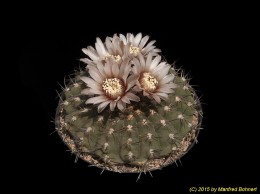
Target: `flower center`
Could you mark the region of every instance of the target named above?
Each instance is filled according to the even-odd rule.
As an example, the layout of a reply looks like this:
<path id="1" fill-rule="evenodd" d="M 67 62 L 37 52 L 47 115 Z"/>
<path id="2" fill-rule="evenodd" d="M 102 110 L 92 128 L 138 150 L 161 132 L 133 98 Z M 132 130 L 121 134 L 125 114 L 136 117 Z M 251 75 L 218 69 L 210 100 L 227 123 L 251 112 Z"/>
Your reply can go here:
<path id="1" fill-rule="evenodd" d="M 140 51 L 139 47 L 130 46 L 129 51 L 129 53 L 135 55 L 133 56 L 137 56 Z"/>
<path id="2" fill-rule="evenodd" d="M 109 54 L 105 56 L 105 60 L 107 60 L 109 58 L 113 58 L 116 63 L 117 61 L 117 63 L 121 60 L 121 56 L 119 55 L 111 55 Z"/>
<path id="3" fill-rule="evenodd" d="M 115 55 L 117 56 L 113 55 L 113 57 L 115 61 L 115 62 L 119 62 L 121 60 L 121 56 L 119 55 Z"/>
<path id="4" fill-rule="evenodd" d="M 152 92 L 156 89 L 158 82 L 156 78 L 148 72 L 144 72 L 146 73 L 143 73 L 140 79 L 140 82 L 141 86 L 145 91 Z"/>
<path id="5" fill-rule="evenodd" d="M 115 99 L 116 99 L 123 94 L 124 90 L 124 86 L 122 81 L 120 79 L 116 78 L 106 78 L 105 82 L 104 80 L 103 82 L 102 87 L 105 92 L 110 98 Z"/>

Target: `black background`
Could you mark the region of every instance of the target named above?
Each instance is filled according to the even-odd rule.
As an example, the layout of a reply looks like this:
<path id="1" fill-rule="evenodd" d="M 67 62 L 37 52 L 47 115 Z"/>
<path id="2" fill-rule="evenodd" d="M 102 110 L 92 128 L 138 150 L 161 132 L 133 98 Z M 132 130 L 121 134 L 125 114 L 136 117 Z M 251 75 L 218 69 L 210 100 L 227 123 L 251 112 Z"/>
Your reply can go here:
<path id="1" fill-rule="evenodd" d="M 16 43 L 20 45 L 16 61 L 19 70 L 20 86 L 18 91 L 22 94 L 19 99 L 22 112 L 21 117 L 23 131 L 18 130 L 21 144 L 16 156 L 20 158 L 15 163 L 15 175 L 13 179 L 27 181 L 19 187 L 30 190 L 32 184 L 41 190 L 49 191 L 56 189 L 89 192 L 89 188 L 98 185 L 97 191 L 118 192 L 143 190 L 150 192 L 156 187 L 174 192 L 175 191 L 187 192 L 191 186 L 212 187 L 256 187 L 259 180 L 257 161 L 257 139 L 255 133 L 258 127 L 252 120 L 251 113 L 247 108 L 250 104 L 245 90 L 246 80 L 240 76 L 246 74 L 237 62 L 240 55 L 234 51 L 241 47 L 242 40 L 238 41 L 231 23 L 224 24 L 215 20 L 210 22 L 193 19 L 193 21 L 176 23 L 171 28 L 157 23 L 150 26 L 141 28 L 135 27 L 124 29 L 113 25 L 99 29 L 94 29 L 87 25 L 74 26 L 69 28 L 54 25 L 43 29 L 28 28 L 22 32 L 26 35 L 18 37 Z M 142 175 L 140 180 L 136 182 L 138 174 L 120 174 L 106 171 L 100 176 L 101 169 L 91 167 L 80 159 L 74 164 L 75 156 L 70 153 L 55 131 L 55 127 L 53 122 L 58 99 L 56 90 L 60 91 L 59 82 L 62 86 L 64 77 L 72 73 L 80 67 L 85 67 L 78 59 L 85 57 L 81 49 L 95 43 L 95 38 L 100 37 L 103 41 L 106 36 L 111 36 L 115 33 L 124 33 L 128 32 L 136 34 L 141 31 L 145 35 L 149 35 L 152 40 L 157 40 L 155 45 L 162 50 L 162 54 L 170 64 L 176 61 L 176 67 L 181 68 L 192 78 L 191 83 L 197 91 L 203 104 L 204 117 L 202 125 L 203 129 L 198 138 L 199 142 L 181 160 L 182 166 L 178 161 L 178 167 L 174 165 L 152 172 L 153 178 L 148 174 Z M 118 189 L 119 184 L 123 190 Z"/>

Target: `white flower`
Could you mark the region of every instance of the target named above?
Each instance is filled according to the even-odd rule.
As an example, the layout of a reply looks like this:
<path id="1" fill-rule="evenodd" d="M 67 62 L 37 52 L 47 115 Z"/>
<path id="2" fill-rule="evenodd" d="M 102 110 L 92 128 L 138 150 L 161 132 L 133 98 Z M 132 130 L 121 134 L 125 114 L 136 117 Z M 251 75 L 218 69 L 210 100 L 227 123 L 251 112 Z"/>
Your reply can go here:
<path id="1" fill-rule="evenodd" d="M 109 58 L 112 58 L 115 62 L 119 63 L 123 60 L 128 57 L 131 58 L 135 57 L 140 53 L 146 56 L 151 52 L 152 56 L 156 56 L 160 51 L 161 50 L 156 48 L 153 44 L 156 42 L 152 41 L 148 43 L 149 36 L 146 36 L 142 38 L 142 34 L 140 33 L 135 36 L 129 33 L 125 36 L 121 34 L 119 36 L 115 33 L 113 37 L 106 37 L 105 42 L 102 42 L 100 38 L 96 38 L 95 48 L 91 46 L 86 47 L 88 48 L 83 48 L 82 51 L 90 58 L 87 58 L 79 59 L 83 62 L 89 65 L 95 65 L 99 62 L 105 63 Z"/>
<path id="2" fill-rule="evenodd" d="M 154 40 L 150 42 L 147 44 L 149 37 L 150 36 L 144 36 L 143 38 L 141 33 L 138 33 L 135 37 L 133 34 L 129 33 L 128 32 L 126 36 L 125 36 L 121 34 L 119 36 L 120 38 L 124 43 L 126 45 L 130 44 L 129 50 L 129 54 L 136 57 L 139 53 L 144 54 L 142 55 L 146 56 L 150 53 L 154 56 L 158 55 L 158 52 L 161 52 L 161 50 L 157 48 L 153 45 L 156 41 Z"/>
<path id="3" fill-rule="evenodd" d="M 108 37 L 106 37 L 105 43 L 102 42 L 100 38 L 98 38 L 96 39 L 95 48 L 91 46 L 86 47 L 88 48 L 83 48 L 82 51 L 91 59 L 85 58 L 84 58 L 80 60 L 87 64 L 90 65 L 96 65 L 97 62 L 102 62 L 104 63 L 107 59 L 111 58 L 115 60 L 115 62 L 119 62 L 118 63 L 127 56 L 127 51 L 129 50 L 128 45 L 124 45 L 123 41 L 115 34 L 113 37 L 114 38 Z"/>
<path id="4" fill-rule="evenodd" d="M 110 105 L 110 110 L 113 112 L 116 106 L 122 111 L 126 108 L 126 104 L 130 104 L 130 101 L 140 101 L 139 97 L 132 93 L 130 90 L 135 84 L 137 80 L 138 75 L 133 75 L 129 76 L 130 71 L 131 67 L 128 59 L 123 60 L 120 64 L 116 62 L 111 58 L 106 61 L 105 64 L 98 62 L 96 66 L 90 65 L 88 67 L 91 78 L 87 77 L 81 77 L 81 80 L 87 84 L 89 88 L 83 90 L 82 93 L 86 95 L 96 95 L 90 98 L 86 101 L 86 104 L 100 104 L 98 107 L 98 112 L 102 112 L 109 103 Z"/>
<path id="5" fill-rule="evenodd" d="M 152 53 L 148 54 L 147 59 L 144 59 L 143 55 L 139 54 L 138 59 L 136 58 L 133 59 L 133 63 L 134 65 L 132 70 L 134 75 L 138 75 L 138 80 L 135 87 L 134 88 L 135 91 L 143 91 L 143 95 L 146 96 L 151 99 L 153 98 L 157 103 L 160 103 L 162 99 L 166 100 L 168 98 L 168 94 L 173 92 L 172 88 L 175 88 L 175 84 L 173 83 L 174 75 L 172 74 L 168 74 L 170 67 L 170 65 L 165 62 L 160 62 L 161 60 L 161 56 L 156 56 L 153 60 Z"/>

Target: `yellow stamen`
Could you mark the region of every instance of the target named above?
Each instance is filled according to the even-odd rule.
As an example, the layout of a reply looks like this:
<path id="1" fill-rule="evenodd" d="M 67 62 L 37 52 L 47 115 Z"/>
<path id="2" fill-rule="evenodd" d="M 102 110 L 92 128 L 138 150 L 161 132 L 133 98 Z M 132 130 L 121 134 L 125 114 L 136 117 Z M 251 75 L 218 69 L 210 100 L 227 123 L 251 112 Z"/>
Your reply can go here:
<path id="1" fill-rule="evenodd" d="M 121 56 L 119 55 L 115 56 L 114 54 L 113 57 L 115 61 L 115 62 L 119 62 L 121 60 Z"/>
<path id="2" fill-rule="evenodd" d="M 158 83 L 157 79 L 153 76 L 152 77 L 151 73 L 146 72 L 142 74 L 140 81 L 142 87 L 145 91 L 152 92 L 157 88 Z"/>
<path id="3" fill-rule="evenodd" d="M 116 63 L 117 61 L 117 63 L 121 60 L 121 56 L 119 55 L 112 55 L 108 54 L 105 56 L 105 60 L 107 60 L 109 58 L 113 58 Z"/>
<path id="4" fill-rule="evenodd" d="M 139 47 L 130 46 L 129 51 L 129 53 L 135 55 L 133 56 L 137 56 L 140 51 Z"/>
<path id="5" fill-rule="evenodd" d="M 110 98 L 115 99 L 116 99 L 123 94 L 124 90 L 124 86 L 122 81 L 120 79 L 116 78 L 107 78 L 103 83 L 102 87 L 105 92 Z"/>

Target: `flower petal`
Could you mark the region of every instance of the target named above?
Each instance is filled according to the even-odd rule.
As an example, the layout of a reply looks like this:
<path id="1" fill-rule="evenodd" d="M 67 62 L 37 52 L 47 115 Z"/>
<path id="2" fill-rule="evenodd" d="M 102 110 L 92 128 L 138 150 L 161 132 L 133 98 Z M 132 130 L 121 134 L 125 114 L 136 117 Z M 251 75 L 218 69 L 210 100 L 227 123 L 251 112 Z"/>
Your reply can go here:
<path id="1" fill-rule="evenodd" d="M 99 57 L 97 52 L 95 48 L 91 46 L 89 46 L 86 48 L 97 56 Z"/>
<path id="2" fill-rule="evenodd" d="M 127 41 L 125 36 L 121 34 L 119 34 L 120 39 L 121 39 L 126 46 L 127 42 Z"/>
<path id="3" fill-rule="evenodd" d="M 133 46 L 138 47 L 141 39 L 142 38 L 142 34 L 140 33 L 138 33 L 134 39 L 133 44 Z"/>
<path id="4" fill-rule="evenodd" d="M 104 71 L 107 76 L 108 77 L 112 77 L 112 74 L 111 65 L 108 61 L 105 65 L 104 63 Z"/>
<path id="5" fill-rule="evenodd" d="M 157 93 L 153 94 L 156 95 L 162 99 L 165 100 L 167 100 L 168 96 L 168 94 L 162 93 Z"/>
<path id="6" fill-rule="evenodd" d="M 146 70 L 150 70 L 151 68 L 148 67 L 151 65 L 152 61 L 152 55 L 149 53 L 146 60 L 146 67 L 145 65 L 146 69 Z"/>
<path id="7" fill-rule="evenodd" d="M 133 58 L 132 62 L 133 62 L 135 70 L 137 71 L 135 72 L 141 73 L 142 70 L 143 72 L 143 68 L 141 64 L 140 65 L 140 60 L 136 59 L 138 58 Z"/>
<path id="8" fill-rule="evenodd" d="M 148 49 L 150 49 L 150 47 L 157 41 L 154 40 L 150 42 L 149 42 L 147 46 L 146 47 L 142 49 L 143 53 L 145 53 L 146 54 Z"/>
<path id="9" fill-rule="evenodd" d="M 83 58 L 79 60 L 89 65 L 94 65 L 93 61 L 92 61 L 87 58 Z"/>
<path id="10" fill-rule="evenodd" d="M 121 77 L 123 80 L 125 84 L 126 82 L 126 80 L 130 72 L 131 68 L 131 67 L 127 62 L 125 65 L 120 67 L 120 69 L 123 69 L 121 70 L 120 71 L 120 76 L 123 76 Z M 127 61 L 129 61 L 128 58 Z M 123 75 L 122 73 L 123 71 Z"/>
<path id="11" fill-rule="evenodd" d="M 161 50 L 157 48 L 152 50 L 154 51 L 152 52 L 158 53 L 156 52 L 161 52 Z"/>
<path id="12" fill-rule="evenodd" d="M 102 102 L 109 100 L 108 99 L 106 96 L 102 95 L 94 97 L 88 99 L 86 102 L 86 104 L 98 104 Z"/>
<path id="13" fill-rule="evenodd" d="M 159 84 L 162 85 L 167 83 L 171 81 L 173 81 L 173 80 L 175 76 L 172 74 L 168 74 L 170 75 L 166 75 L 165 77 L 162 77 L 164 78 L 160 80 Z"/>
<path id="14" fill-rule="evenodd" d="M 146 63 L 145 62 L 144 56 L 140 53 L 138 55 L 138 59 L 139 59 L 142 71 L 145 70 Z"/>
<path id="15" fill-rule="evenodd" d="M 153 69 L 151 69 L 151 71 L 152 73 L 159 72 L 164 68 L 166 68 L 167 67 L 166 62 L 160 62 L 162 63 L 158 63 L 160 64 L 158 65 Z"/>
<path id="16" fill-rule="evenodd" d="M 131 44 L 132 45 L 134 41 L 134 36 L 135 35 L 131 34 L 129 36 L 129 41 Z"/>
<path id="17" fill-rule="evenodd" d="M 119 54 L 122 58 L 126 57 L 124 55 L 123 57 L 124 53 L 125 46 L 122 46 L 125 44 L 121 41 L 120 40 L 119 38 L 117 41 L 119 43 L 115 44 L 117 45 L 115 53 L 116 51 L 118 55 Z"/>
<path id="18" fill-rule="evenodd" d="M 109 50 L 109 52 L 112 47 L 111 38 L 110 37 L 106 37 L 105 44 L 108 50 Z"/>
<path id="19" fill-rule="evenodd" d="M 133 101 L 139 102 L 140 100 L 140 98 L 134 94 L 130 92 L 127 92 L 125 96 L 130 100 Z"/>
<path id="20" fill-rule="evenodd" d="M 152 46 L 148 48 L 144 54 L 146 54 L 150 52 L 154 53 L 153 50 L 157 47 L 154 46 Z"/>
<path id="21" fill-rule="evenodd" d="M 126 37 L 127 43 L 131 42 L 130 39 L 131 34 L 129 33 L 127 33 Z"/>
<path id="22" fill-rule="evenodd" d="M 143 95 L 146 96 L 150 96 L 149 92 L 148 94 L 144 89 L 143 91 Z"/>
<path id="23" fill-rule="evenodd" d="M 97 38 L 96 40 L 96 44 L 95 44 L 97 51 L 100 56 L 104 56 L 108 53 L 107 52 L 105 48 L 103 43 L 100 38 Z"/>
<path id="24" fill-rule="evenodd" d="M 117 106 L 119 110 L 123 111 L 125 108 L 125 104 L 121 99 L 117 102 Z"/>
<path id="25" fill-rule="evenodd" d="M 88 77 L 83 76 L 79 78 L 81 79 L 81 80 L 87 84 L 87 86 L 91 87 L 92 88 L 100 88 L 100 84 L 92 79 Z"/>
<path id="26" fill-rule="evenodd" d="M 138 86 L 136 86 L 138 85 L 134 86 L 132 90 L 136 92 L 139 92 L 143 90 Z M 140 84 L 139 83 L 139 85 L 140 85 Z"/>
<path id="27" fill-rule="evenodd" d="M 124 72 L 127 65 L 128 67 L 129 63 L 129 59 L 125 58 L 125 60 L 124 58 L 119 66 L 119 74 L 122 75 L 123 75 Z"/>
<path id="28" fill-rule="evenodd" d="M 98 113 L 102 112 L 107 106 L 110 102 L 111 101 L 104 101 L 106 102 L 102 102 L 98 107 Z"/>
<path id="29" fill-rule="evenodd" d="M 158 95 L 154 94 L 152 94 L 152 96 L 158 104 L 159 102 L 160 104 L 161 100 L 160 97 Z"/>
<path id="30" fill-rule="evenodd" d="M 122 55 L 122 51 L 120 47 L 121 40 L 120 39 L 117 35 L 118 34 L 114 34 L 112 41 L 113 48 L 112 46 L 111 49 L 113 52 L 111 52 L 115 54 L 113 55 L 118 55 L 118 53 L 121 57 Z"/>
<path id="31" fill-rule="evenodd" d="M 135 64 L 132 68 L 132 72 L 135 74 L 140 74 L 141 72 L 139 68 L 141 68 L 136 65 Z"/>
<path id="32" fill-rule="evenodd" d="M 161 56 L 159 54 L 158 56 L 154 58 L 150 64 L 145 64 L 148 65 L 149 65 L 149 69 L 151 71 L 155 69 L 161 60 Z M 147 67 L 148 69 L 148 66 L 146 66 Z"/>
<path id="33" fill-rule="evenodd" d="M 130 44 L 131 43 L 126 43 L 128 44 L 124 45 L 122 53 L 122 57 L 123 59 L 127 58 L 129 54 Z"/>
<path id="34" fill-rule="evenodd" d="M 166 84 L 164 85 L 166 85 L 170 88 L 177 88 L 177 85 L 175 83 L 171 82 Z"/>
<path id="35" fill-rule="evenodd" d="M 106 76 L 106 74 L 104 70 L 104 66 L 101 62 L 97 62 L 96 64 L 97 68 L 99 71 L 99 72 L 103 77 L 104 79 Z"/>
<path id="36" fill-rule="evenodd" d="M 117 103 L 117 101 L 111 101 L 110 104 L 110 110 L 113 111 L 114 111 L 115 107 Z"/>
<path id="37" fill-rule="evenodd" d="M 81 94 L 88 95 L 92 95 L 91 91 L 90 93 L 90 88 L 86 88 L 88 89 L 83 89 L 81 92 Z"/>
<path id="38" fill-rule="evenodd" d="M 169 93 L 173 93 L 173 90 L 166 85 L 164 85 L 160 87 L 156 90 L 156 92 Z"/>
<path id="39" fill-rule="evenodd" d="M 119 74 L 119 67 L 117 63 L 115 61 L 112 65 L 112 72 L 113 76 L 117 78 Z"/>
<path id="40" fill-rule="evenodd" d="M 130 100 L 129 99 L 126 95 L 122 97 L 121 100 L 126 103 L 129 104 L 130 104 Z"/>
<path id="41" fill-rule="evenodd" d="M 98 67 L 93 66 L 89 66 L 89 73 L 92 78 L 99 83 L 103 83 L 101 82 L 105 79 L 104 78 L 101 74 L 97 68 Z"/>
<path id="42" fill-rule="evenodd" d="M 98 56 L 89 50 L 85 48 L 83 48 L 82 51 L 87 55 L 94 61 L 98 60 L 100 58 Z"/>
<path id="43" fill-rule="evenodd" d="M 165 65 L 162 69 L 158 70 L 152 74 L 157 77 L 158 80 L 160 80 L 164 78 L 169 71 L 170 67 L 169 65 Z"/>
<path id="44" fill-rule="evenodd" d="M 90 88 L 89 92 L 93 94 L 104 94 L 104 92 L 105 91 L 101 90 L 94 88 Z"/>
<path id="45" fill-rule="evenodd" d="M 139 77 L 139 75 L 134 75 L 136 74 L 129 76 L 126 82 L 127 82 L 127 87 L 126 91 L 127 91 L 134 86 L 137 81 L 137 80 Z"/>
<path id="46" fill-rule="evenodd" d="M 159 64 L 152 72 L 153 75 L 157 77 L 158 80 L 160 80 L 164 78 L 169 71 L 170 66 L 165 63 L 167 62 L 163 62 Z"/>
<path id="47" fill-rule="evenodd" d="M 146 37 L 143 37 L 139 45 L 139 48 L 142 49 L 147 42 L 149 38 L 149 36 L 144 36 Z"/>

